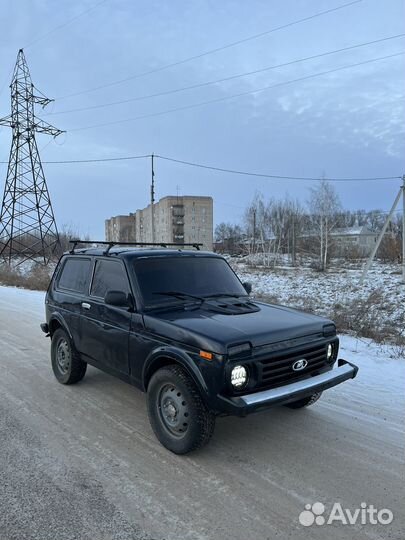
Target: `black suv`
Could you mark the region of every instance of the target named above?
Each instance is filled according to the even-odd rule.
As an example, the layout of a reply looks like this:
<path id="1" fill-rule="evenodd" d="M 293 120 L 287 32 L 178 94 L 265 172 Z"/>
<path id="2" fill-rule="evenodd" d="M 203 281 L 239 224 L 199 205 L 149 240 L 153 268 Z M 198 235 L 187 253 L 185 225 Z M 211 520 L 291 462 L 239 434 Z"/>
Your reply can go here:
<path id="1" fill-rule="evenodd" d="M 62 256 L 51 281 L 46 297 L 46 322 L 40 326 L 51 339 L 51 356 L 53 372 L 60 383 L 70 384 L 81 381 L 89 363 L 136 386 L 146 393 L 150 422 L 157 437 L 164 446 L 175 453 L 184 454 L 207 443 L 213 433 L 216 416 L 226 414 L 244 416 L 251 412 L 281 404 L 295 409 L 313 404 L 324 390 L 356 376 L 358 367 L 340 359 L 335 368 L 339 345 L 335 325 L 330 320 L 278 305 L 270 305 L 250 298 L 250 284 L 242 284 L 225 259 L 217 254 L 195 250 L 160 248 L 136 248 L 107 246 L 76 249 L 75 243 L 73 249 Z"/>

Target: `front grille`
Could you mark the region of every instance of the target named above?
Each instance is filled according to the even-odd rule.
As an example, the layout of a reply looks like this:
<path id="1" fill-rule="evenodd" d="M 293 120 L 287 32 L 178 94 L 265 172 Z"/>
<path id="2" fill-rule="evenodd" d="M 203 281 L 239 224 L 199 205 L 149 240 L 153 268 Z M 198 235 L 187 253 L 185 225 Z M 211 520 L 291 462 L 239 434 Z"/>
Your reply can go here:
<path id="1" fill-rule="evenodd" d="M 326 358 L 326 350 L 327 344 L 323 343 L 322 344 L 314 345 L 297 350 L 278 353 L 257 362 L 258 372 L 258 376 L 257 387 L 264 388 L 270 388 L 286 384 L 305 377 L 329 365 Z M 299 371 L 294 371 L 292 367 L 295 361 L 305 359 L 308 363 L 306 367 Z"/>

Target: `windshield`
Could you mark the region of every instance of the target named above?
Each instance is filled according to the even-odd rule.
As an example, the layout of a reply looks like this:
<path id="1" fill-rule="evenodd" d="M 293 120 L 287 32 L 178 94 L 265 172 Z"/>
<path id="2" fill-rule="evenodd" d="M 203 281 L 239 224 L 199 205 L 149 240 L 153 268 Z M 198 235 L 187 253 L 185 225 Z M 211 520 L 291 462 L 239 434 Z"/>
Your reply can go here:
<path id="1" fill-rule="evenodd" d="M 134 265 L 138 281 L 145 305 L 150 306 L 165 303 L 178 302 L 182 300 L 171 296 L 165 297 L 164 292 L 173 293 L 173 292 L 200 297 L 218 296 L 222 294 L 229 295 L 246 296 L 246 291 L 239 280 L 224 259 L 212 257 L 160 257 L 136 260 Z"/>

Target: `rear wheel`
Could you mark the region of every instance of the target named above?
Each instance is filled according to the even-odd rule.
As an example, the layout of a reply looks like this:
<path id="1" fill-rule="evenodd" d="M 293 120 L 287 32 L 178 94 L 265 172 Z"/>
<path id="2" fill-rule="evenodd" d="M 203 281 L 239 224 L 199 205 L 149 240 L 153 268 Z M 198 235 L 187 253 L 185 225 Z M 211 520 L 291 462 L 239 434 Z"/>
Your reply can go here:
<path id="1" fill-rule="evenodd" d="M 152 377 L 148 386 L 147 400 L 149 419 L 154 432 L 159 441 L 168 449 L 177 454 L 184 454 L 204 446 L 210 439 L 213 433 L 215 422 L 215 416 L 207 409 L 195 384 L 186 372 L 180 366 L 168 366 L 158 370 Z"/>
<path id="2" fill-rule="evenodd" d="M 61 327 L 54 332 L 52 336 L 51 349 L 51 359 L 53 372 L 57 380 L 62 384 L 73 384 L 79 382 L 85 375 L 87 367 L 87 363 L 82 361 L 74 347 L 71 340 L 66 332 Z"/>
<path id="3" fill-rule="evenodd" d="M 317 393 L 297 401 L 290 403 L 286 404 L 286 406 L 292 409 L 297 409 L 310 406 L 316 402 L 321 397 L 322 393 L 323 392 L 318 392 L 320 393 Z"/>

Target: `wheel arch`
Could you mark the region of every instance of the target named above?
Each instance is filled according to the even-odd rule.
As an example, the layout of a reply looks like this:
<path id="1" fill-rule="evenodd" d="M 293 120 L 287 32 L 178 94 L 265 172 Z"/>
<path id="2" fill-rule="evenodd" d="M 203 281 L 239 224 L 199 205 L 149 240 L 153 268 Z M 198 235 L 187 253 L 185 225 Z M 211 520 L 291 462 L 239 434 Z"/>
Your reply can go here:
<path id="1" fill-rule="evenodd" d="M 54 333 L 58 328 L 62 328 L 68 335 L 72 340 L 72 335 L 68 327 L 68 326 L 61 315 L 57 313 L 53 313 L 51 316 L 48 324 L 50 336 L 52 337 Z"/>
<path id="2" fill-rule="evenodd" d="M 171 347 L 162 347 L 150 354 L 145 362 L 142 373 L 142 382 L 143 390 L 146 392 L 151 378 L 157 370 L 163 367 L 171 365 L 177 365 L 181 366 L 196 384 L 200 392 L 202 398 L 205 402 L 208 393 L 208 389 L 204 378 L 192 359 L 184 352 Z"/>

